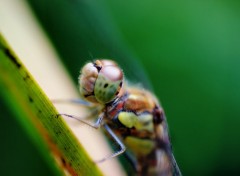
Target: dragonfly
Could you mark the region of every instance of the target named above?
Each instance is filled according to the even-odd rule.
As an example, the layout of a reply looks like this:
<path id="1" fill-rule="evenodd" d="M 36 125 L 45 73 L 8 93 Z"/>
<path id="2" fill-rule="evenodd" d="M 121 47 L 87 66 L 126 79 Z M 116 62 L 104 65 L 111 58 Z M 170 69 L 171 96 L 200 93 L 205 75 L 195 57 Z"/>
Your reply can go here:
<path id="1" fill-rule="evenodd" d="M 89 116 L 97 120 L 93 124 L 86 121 L 75 116 L 67 114 L 59 114 L 61 115 L 76 119 L 96 129 L 104 128 L 108 136 L 115 141 L 120 148 L 112 154 L 97 161 L 96 163 L 100 163 L 112 158 L 120 155 L 127 151 L 128 158 L 135 169 L 136 175 L 163 176 L 182 176 L 173 154 L 172 148 L 168 133 L 168 125 L 164 111 L 154 94 L 147 90 L 136 86 L 129 85 L 125 79 L 123 71 L 115 61 L 104 59 L 98 59 L 96 60 L 85 64 L 81 70 L 79 78 L 79 87 L 80 95 L 84 99 L 76 102 L 90 108 L 93 113 Z"/>

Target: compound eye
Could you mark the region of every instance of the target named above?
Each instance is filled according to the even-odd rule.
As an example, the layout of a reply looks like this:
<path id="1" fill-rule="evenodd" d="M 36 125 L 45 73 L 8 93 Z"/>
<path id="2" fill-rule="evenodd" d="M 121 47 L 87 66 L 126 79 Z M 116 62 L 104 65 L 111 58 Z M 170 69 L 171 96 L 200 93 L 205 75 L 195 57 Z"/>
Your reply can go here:
<path id="1" fill-rule="evenodd" d="M 111 60 L 103 59 L 105 60 L 101 60 L 102 65 L 107 66 L 111 66 L 109 65 L 113 66 L 117 66 L 117 63 Z"/>
<path id="2" fill-rule="evenodd" d="M 121 69 L 117 66 L 115 65 L 109 65 L 102 67 L 102 68 L 99 73 L 95 85 L 94 89 L 94 93 L 96 98 L 100 103 L 104 103 L 104 104 L 108 103 L 112 101 L 117 97 L 122 86 L 123 77 L 123 73 Z"/>
<path id="3" fill-rule="evenodd" d="M 94 94 L 94 86 L 98 76 L 98 71 L 96 67 L 91 63 L 87 63 L 81 70 L 81 73 L 79 77 L 79 81 L 80 87 L 79 86 L 81 96 L 85 98 L 87 100 L 91 102 L 96 103 L 98 102 L 95 97 Z"/>

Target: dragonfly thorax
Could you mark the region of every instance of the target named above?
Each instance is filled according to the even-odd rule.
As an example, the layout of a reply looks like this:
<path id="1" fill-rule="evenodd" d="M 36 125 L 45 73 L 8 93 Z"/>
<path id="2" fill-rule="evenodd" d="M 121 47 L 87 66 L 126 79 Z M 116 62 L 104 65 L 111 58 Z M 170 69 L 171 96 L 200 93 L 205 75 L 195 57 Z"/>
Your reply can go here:
<path id="1" fill-rule="evenodd" d="M 136 158 L 142 165 L 141 172 L 145 172 L 144 166 L 145 167 L 149 168 L 149 172 L 160 173 L 158 170 L 165 172 L 169 175 L 171 168 L 171 160 L 170 151 L 171 149 L 167 129 L 166 118 L 165 120 L 163 109 L 159 106 L 158 102 L 152 94 L 146 90 L 134 87 L 127 87 L 124 95 L 117 100 L 112 103 L 106 105 L 105 110 L 105 121 L 114 132 L 122 140 L 129 150 Z M 158 163 L 161 163 L 161 167 L 158 166 Z M 156 157 L 158 153 L 159 157 Z"/>

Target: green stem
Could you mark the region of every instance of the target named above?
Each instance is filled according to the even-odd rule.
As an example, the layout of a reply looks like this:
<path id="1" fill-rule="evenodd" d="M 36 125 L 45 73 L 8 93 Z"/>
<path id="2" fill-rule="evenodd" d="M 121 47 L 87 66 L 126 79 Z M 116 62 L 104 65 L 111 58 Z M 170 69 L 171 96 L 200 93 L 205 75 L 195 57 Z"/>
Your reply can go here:
<path id="1" fill-rule="evenodd" d="M 85 151 L 71 131 L 67 126 L 61 117 L 57 116 L 57 111 L 41 89 L 24 66 L 16 56 L 0 34 L 0 92 L 14 113 L 16 118 L 26 130 L 47 161 L 52 167 L 57 175 L 63 175 L 67 172 L 73 175 L 102 175 L 94 163 L 90 160 Z"/>

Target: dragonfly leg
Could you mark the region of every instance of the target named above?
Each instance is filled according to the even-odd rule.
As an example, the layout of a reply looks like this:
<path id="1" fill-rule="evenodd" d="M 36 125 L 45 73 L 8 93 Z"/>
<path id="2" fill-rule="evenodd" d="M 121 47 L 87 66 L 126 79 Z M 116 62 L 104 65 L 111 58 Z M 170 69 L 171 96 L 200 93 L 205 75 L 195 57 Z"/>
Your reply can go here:
<path id="1" fill-rule="evenodd" d="M 97 121 L 93 124 L 90 123 L 84 120 L 83 120 L 79 117 L 67 114 L 58 114 L 58 116 L 64 116 L 72 118 L 77 120 L 80 121 L 80 122 L 85 124 L 96 129 L 98 129 L 101 125 L 102 119 L 103 121 L 104 114 L 103 113 L 101 114 L 100 115 L 97 119 Z"/>
<path id="2" fill-rule="evenodd" d="M 106 157 L 99 160 L 95 161 L 95 163 L 100 163 L 112 158 L 113 158 L 125 152 L 126 148 L 124 144 L 121 141 L 111 129 L 107 124 L 104 124 L 103 126 L 111 137 L 113 138 L 115 142 L 119 145 L 120 148 L 121 149 L 116 152 Z"/>
<path id="3" fill-rule="evenodd" d="M 102 109 L 102 107 L 98 107 L 95 105 L 84 100 L 80 99 L 53 99 L 51 100 L 53 104 L 66 104 L 82 106 L 82 107 L 87 108 L 87 111 L 88 113 L 84 119 L 92 119 L 96 117 L 95 113 L 96 114 L 97 114 L 101 113 Z M 82 119 L 81 117 L 80 119 Z"/>
<path id="4" fill-rule="evenodd" d="M 55 103 L 53 104 L 58 103 L 66 103 L 77 104 L 85 106 L 92 106 L 92 104 L 84 100 L 80 99 L 51 99 L 52 103 Z"/>
<path id="5" fill-rule="evenodd" d="M 137 161 L 135 157 L 130 153 L 127 151 L 124 153 L 124 155 L 129 162 L 132 166 L 135 172 L 137 172 L 139 170 L 139 166 Z"/>

